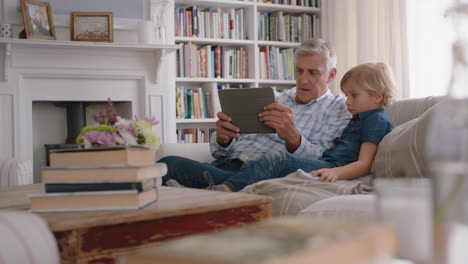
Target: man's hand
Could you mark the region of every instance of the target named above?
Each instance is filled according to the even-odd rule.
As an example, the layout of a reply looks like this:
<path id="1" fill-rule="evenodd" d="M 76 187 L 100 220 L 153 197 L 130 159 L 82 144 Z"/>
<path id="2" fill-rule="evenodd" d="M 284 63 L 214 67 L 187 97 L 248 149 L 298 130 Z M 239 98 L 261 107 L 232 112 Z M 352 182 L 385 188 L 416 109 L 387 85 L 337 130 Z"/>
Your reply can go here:
<path id="1" fill-rule="evenodd" d="M 334 182 L 340 179 L 336 169 L 332 168 L 323 168 L 325 169 L 321 169 L 310 172 L 312 176 L 315 176 L 320 177 L 319 180 L 321 182 Z"/>
<path id="2" fill-rule="evenodd" d="M 238 138 L 241 137 L 239 133 L 240 129 L 229 122 L 231 122 L 231 117 L 222 112 L 218 112 L 217 115 L 218 119 L 216 123 L 216 139 L 219 145 L 226 147 L 230 144 L 232 138 Z"/>
<path id="3" fill-rule="evenodd" d="M 292 110 L 288 107 L 277 101 L 273 103 L 265 106 L 263 112 L 259 114 L 260 120 L 266 125 L 274 129 L 278 135 L 281 139 L 285 140 L 287 150 L 292 153 L 300 146 L 301 142 L 301 135 L 295 127 L 292 114 Z"/>

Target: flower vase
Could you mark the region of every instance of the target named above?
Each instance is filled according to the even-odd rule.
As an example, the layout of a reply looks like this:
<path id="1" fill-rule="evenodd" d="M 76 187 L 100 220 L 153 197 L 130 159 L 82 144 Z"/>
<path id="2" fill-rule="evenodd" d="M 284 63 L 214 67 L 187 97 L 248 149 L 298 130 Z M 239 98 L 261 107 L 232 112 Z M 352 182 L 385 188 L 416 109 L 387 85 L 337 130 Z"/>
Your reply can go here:
<path id="1" fill-rule="evenodd" d="M 164 44 L 166 42 L 165 37 L 165 29 L 164 25 L 162 25 L 155 27 L 154 42 L 155 43 L 160 44 Z"/>
<path id="2" fill-rule="evenodd" d="M 434 231 L 433 264 L 459 264 L 466 263 L 468 256 L 466 248 L 468 241 L 468 38 L 467 32 L 463 32 L 468 26 L 468 5 L 459 5 L 447 10 L 447 15 L 454 19 L 457 36 L 452 48 L 453 63 L 447 97 L 441 104 L 437 105 L 428 128 L 427 147 L 428 166 L 433 182 L 433 203 Z"/>

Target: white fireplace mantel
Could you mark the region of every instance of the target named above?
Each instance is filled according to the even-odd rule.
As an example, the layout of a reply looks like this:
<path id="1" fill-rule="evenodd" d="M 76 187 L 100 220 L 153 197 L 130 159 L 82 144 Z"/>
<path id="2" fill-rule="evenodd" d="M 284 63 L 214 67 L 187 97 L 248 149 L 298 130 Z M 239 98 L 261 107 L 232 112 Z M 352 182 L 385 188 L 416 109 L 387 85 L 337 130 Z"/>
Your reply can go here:
<path id="1" fill-rule="evenodd" d="M 36 142 L 38 137 L 35 132 L 33 119 L 38 113 L 33 107 L 34 102 L 75 101 L 106 101 L 110 96 L 112 100 L 131 102 L 132 115 L 153 115 L 160 120 L 159 131 L 164 142 L 175 128 L 173 124 L 165 124 L 165 120 L 174 115 L 175 103 L 168 99 L 173 98 L 175 79 L 175 56 L 173 52 L 177 49 L 178 45 L 148 45 L 117 43 L 103 43 L 18 39 L 0 39 L 0 75 L 4 76 L 0 83 L 0 116 L 1 120 L 0 143 L 2 150 L 0 157 L 14 157 L 33 160 L 37 152 L 42 151 L 42 144 L 56 142 Z M 53 115 L 40 117 L 41 122 L 49 122 L 52 130 L 57 125 L 55 120 L 51 120 Z M 50 134 L 58 135 L 56 129 Z M 61 134 L 59 140 L 63 140 Z"/>
<path id="2" fill-rule="evenodd" d="M 66 41 L 58 41 L 27 39 L 0 39 L 0 47 L 5 50 L 3 52 L 4 55 L 2 64 L 4 67 L 3 72 L 4 80 L 8 81 L 8 71 L 10 68 L 10 63 L 12 59 L 12 53 L 11 51 L 12 47 L 31 48 L 45 47 L 50 49 L 59 48 L 90 50 L 90 49 L 101 50 L 110 49 L 116 51 L 120 50 L 141 51 L 150 51 L 154 53 L 155 60 L 157 60 L 154 78 L 155 82 L 157 82 L 157 76 L 158 68 L 164 60 L 166 54 L 179 48 L 177 45 L 167 45 L 161 44 L 157 45 L 149 44 L 114 43 L 90 42 Z"/>

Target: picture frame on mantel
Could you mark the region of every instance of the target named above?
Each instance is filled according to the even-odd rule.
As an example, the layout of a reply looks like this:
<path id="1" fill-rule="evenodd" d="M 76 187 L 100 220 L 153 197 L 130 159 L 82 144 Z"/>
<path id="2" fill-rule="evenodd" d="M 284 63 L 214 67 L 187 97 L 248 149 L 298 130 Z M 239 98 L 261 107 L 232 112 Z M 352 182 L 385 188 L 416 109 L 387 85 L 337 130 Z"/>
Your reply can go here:
<path id="1" fill-rule="evenodd" d="M 24 26 L 24 32 L 21 33 L 25 38 L 30 39 L 38 39 L 55 40 L 56 36 L 55 29 L 53 21 L 51 8 L 49 2 L 43 2 L 35 0 L 20 0 L 21 9 L 23 18 Z"/>
<path id="2" fill-rule="evenodd" d="M 71 12 L 71 18 L 70 33 L 72 41 L 80 41 L 103 42 L 113 42 L 113 12 Z"/>

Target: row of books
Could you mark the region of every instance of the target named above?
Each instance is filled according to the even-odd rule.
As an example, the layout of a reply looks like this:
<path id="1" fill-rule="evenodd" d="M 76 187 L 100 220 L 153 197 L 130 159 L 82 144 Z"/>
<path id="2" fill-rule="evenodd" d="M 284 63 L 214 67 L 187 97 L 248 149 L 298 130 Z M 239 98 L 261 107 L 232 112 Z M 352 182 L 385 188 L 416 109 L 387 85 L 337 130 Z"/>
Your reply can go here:
<path id="1" fill-rule="evenodd" d="M 215 128 L 188 128 L 184 129 L 179 129 L 176 131 L 177 135 L 177 142 L 180 143 L 206 143 L 210 142 L 210 139 L 212 135 L 215 130 Z"/>
<path id="2" fill-rule="evenodd" d="M 321 6 L 321 0 L 257 0 L 257 2 L 262 3 L 281 4 L 295 6 L 313 7 L 320 8 Z"/>
<path id="3" fill-rule="evenodd" d="M 161 181 L 161 177 L 167 173 L 167 166 L 163 163 L 155 163 L 155 154 L 152 149 L 140 147 L 115 147 L 111 148 L 71 149 L 52 150 L 49 157 L 50 166 L 41 168 L 42 181 L 45 187 L 45 192 L 30 195 L 31 210 L 35 212 L 87 211 L 92 210 L 125 210 L 142 208 L 156 201 L 157 197 L 157 186 Z"/>
<path id="4" fill-rule="evenodd" d="M 307 14 L 294 15 L 288 14 L 283 14 L 283 11 L 273 12 L 258 12 L 258 39 L 268 41 L 280 41 L 299 42 L 320 36 L 320 20 L 318 16 L 314 14 L 313 15 Z"/>
<path id="5" fill-rule="evenodd" d="M 181 7 L 180 5 L 176 5 L 175 10 L 175 35 L 179 37 L 192 37 L 209 38 L 232 39 L 248 39 L 245 10 L 241 9 L 227 8 L 229 9 L 211 8 L 199 9 L 196 5 L 185 7 Z"/>
<path id="6" fill-rule="evenodd" d="M 177 86 L 176 89 L 176 118 L 181 119 L 190 119 L 211 118 L 215 118 L 218 111 L 220 111 L 220 107 L 218 95 L 216 87 L 200 88 L 190 88 Z"/>
<path id="7" fill-rule="evenodd" d="M 189 43 L 184 43 L 182 48 L 177 50 L 176 56 L 177 68 L 176 66 L 177 77 L 184 77 L 195 78 L 193 77 L 210 78 L 247 78 L 248 74 L 248 61 L 246 49 L 243 47 L 239 47 L 235 48 L 217 45 L 198 45 L 188 42 Z"/>
<path id="8" fill-rule="evenodd" d="M 295 67 L 294 56 L 294 49 L 290 48 L 281 48 L 270 46 L 263 46 L 259 48 L 260 75 L 260 79 L 287 80 L 294 80 L 295 78 L 294 71 Z"/>

